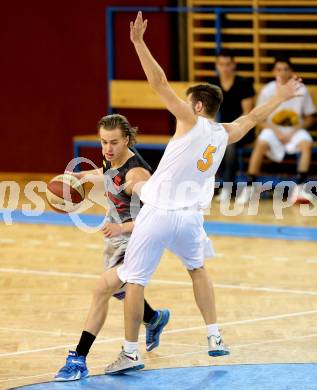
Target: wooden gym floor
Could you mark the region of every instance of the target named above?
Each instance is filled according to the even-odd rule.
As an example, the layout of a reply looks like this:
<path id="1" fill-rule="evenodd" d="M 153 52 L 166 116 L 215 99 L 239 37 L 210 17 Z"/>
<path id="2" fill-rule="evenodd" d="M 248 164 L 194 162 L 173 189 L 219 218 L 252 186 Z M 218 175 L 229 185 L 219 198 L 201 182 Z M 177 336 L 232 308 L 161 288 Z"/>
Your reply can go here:
<path id="1" fill-rule="evenodd" d="M 206 352 L 205 327 L 194 301 L 189 278 L 178 259 L 172 253 L 166 252 L 152 282 L 146 290 L 146 296 L 154 308 L 170 308 L 171 319 L 162 337 L 160 348 L 148 354 L 144 348 L 144 336 L 141 337 L 141 348 L 147 369 L 157 368 L 259 363 L 317 363 L 317 246 L 315 241 L 306 241 L 224 236 L 212 237 L 217 253 L 216 259 L 207 262 L 206 266 L 215 285 L 219 323 L 225 340 L 231 347 L 232 354 L 228 357 L 210 359 Z M 27 384 L 49 381 L 64 363 L 67 351 L 75 346 L 81 333 L 95 281 L 102 270 L 103 239 L 100 233 L 90 234 L 80 231 L 77 227 L 14 223 L 10 226 L 0 223 L 0 283 L 1 287 L 0 298 L 1 309 L 0 320 L 0 389 L 6 389 Z M 105 365 L 115 358 L 122 344 L 123 326 L 122 303 L 112 298 L 107 322 L 91 351 L 87 361 L 92 374 L 101 374 Z M 288 226 L 316 226 L 316 218 L 301 216 L 297 206 L 287 209 L 283 220 L 276 220 L 272 212 L 272 201 L 261 201 L 259 216 L 249 216 L 245 213 L 237 217 L 223 217 L 219 212 L 219 205 L 213 204 L 213 219 L 230 223 L 278 224 Z M 48 176 L 20 175 L 1 175 L 1 179 L 17 180 L 22 186 L 30 179 L 47 179 Z M 97 206 L 92 212 L 103 212 Z M 19 200 L 20 207 L 25 198 Z"/>

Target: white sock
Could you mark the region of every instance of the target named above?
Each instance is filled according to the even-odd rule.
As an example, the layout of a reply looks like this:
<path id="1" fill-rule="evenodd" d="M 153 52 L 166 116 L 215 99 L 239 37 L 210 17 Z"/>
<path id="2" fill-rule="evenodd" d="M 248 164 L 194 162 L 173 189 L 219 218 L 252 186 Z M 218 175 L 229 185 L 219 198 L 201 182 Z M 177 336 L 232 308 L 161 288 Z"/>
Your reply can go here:
<path id="1" fill-rule="evenodd" d="M 218 330 L 218 325 L 216 324 L 211 324 L 207 325 L 207 333 L 208 337 L 213 335 L 214 336 L 219 337 L 220 335 L 219 328 Z"/>
<path id="2" fill-rule="evenodd" d="M 136 351 L 138 351 L 138 342 L 130 342 L 125 340 L 124 343 L 124 351 L 128 353 L 132 353 Z"/>

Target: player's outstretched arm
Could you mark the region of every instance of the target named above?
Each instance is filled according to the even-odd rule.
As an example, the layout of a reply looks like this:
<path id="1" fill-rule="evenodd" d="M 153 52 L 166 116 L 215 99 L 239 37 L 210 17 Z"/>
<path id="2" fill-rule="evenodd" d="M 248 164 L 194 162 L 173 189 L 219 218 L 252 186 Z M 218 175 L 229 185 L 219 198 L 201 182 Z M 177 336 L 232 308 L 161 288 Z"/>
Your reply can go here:
<path id="1" fill-rule="evenodd" d="M 248 114 L 239 118 L 231 123 L 224 123 L 223 125 L 229 134 L 229 139 L 228 143 L 233 143 L 238 141 L 244 136 L 257 124 L 265 120 L 281 103 L 297 96 L 302 96 L 300 89 L 303 85 L 300 78 L 296 75 L 286 83 L 287 84 L 282 85 L 278 83 L 277 94 L 265 103 L 255 108 Z"/>
<path id="2" fill-rule="evenodd" d="M 169 84 L 163 70 L 154 58 L 143 40 L 143 36 L 146 30 L 148 22 L 147 20 L 143 20 L 142 12 L 138 12 L 137 16 L 134 22 L 130 22 L 130 38 L 134 46 L 148 81 L 151 86 L 160 97 L 166 107 L 176 118 L 180 122 L 182 122 L 182 129 L 189 130 L 195 125 L 197 119 L 193 111 L 183 100 L 179 98 Z"/>
<path id="3" fill-rule="evenodd" d="M 75 177 L 80 180 L 84 178 L 88 181 L 94 182 L 98 182 L 103 180 L 103 168 L 96 168 L 98 169 L 87 170 L 78 172 L 70 171 L 65 171 L 65 173 L 69 174 Z"/>

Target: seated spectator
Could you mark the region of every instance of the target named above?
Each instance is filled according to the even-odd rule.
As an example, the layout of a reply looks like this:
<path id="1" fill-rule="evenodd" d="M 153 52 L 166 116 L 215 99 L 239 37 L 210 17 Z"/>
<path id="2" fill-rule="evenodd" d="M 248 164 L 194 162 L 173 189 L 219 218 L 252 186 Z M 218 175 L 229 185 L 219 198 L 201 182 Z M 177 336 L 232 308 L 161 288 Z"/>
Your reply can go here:
<path id="1" fill-rule="evenodd" d="M 254 99 L 255 93 L 251 81 L 236 74 L 236 64 L 232 52 L 228 50 L 221 50 L 216 57 L 216 68 L 218 76 L 211 82 L 221 87 L 223 94 L 223 102 L 221 106 L 217 120 L 221 122 L 231 122 L 240 116 L 250 112 L 254 105 Z M 220 167 L 220 171 L 224 182 L 235 182 L 238 167 L 237 150 L 247 143 L 253 142 L 253 131 L 249 135 L 237 143 L 228 145 L 226 150 L 225 155 Z M 220 194 L 214 198 L 219 201 L 230 199 L 231 193 L 231 188 L 223 187 Z"/>
<path id="2" fill-rule="evenodd" d="M 313 140 L 307 129 L 312 125 L 314 120 L 313 115 L 316 111 L 311 97 L 306 87 L 303 85 L 302 96 L 294 98 L 281 104 L 260 126 L 261 130 L 250 158 L 248 169 L 248 184 L 243 190 L 237 200 L 238 204 L 246 204 L 249 200 L 253 191 L 252 182 L 256 181 L 259 174 L 264 156 L 266 156 L 273 161 L 280 162 L 284 159 L 285 154 L 291 154 L 300 153 L 300 157 L 297 169 L 297 191 L 292 192 L 297 201 L 309 200 L 314 196 L 303 191 L 303 185 L 307 180 L 311 159 L 311 155 Z M 262 104 L 275 94 L 277 86 L 277 81 L 284 84 L 292 77 L 293 67 L 289 59 L 285 57 L 279 57 L 275 59 L 273 70 L 275 80 L 270 82 L 263 87 L 260 93 L 257 101 L 257 105 Z"/>

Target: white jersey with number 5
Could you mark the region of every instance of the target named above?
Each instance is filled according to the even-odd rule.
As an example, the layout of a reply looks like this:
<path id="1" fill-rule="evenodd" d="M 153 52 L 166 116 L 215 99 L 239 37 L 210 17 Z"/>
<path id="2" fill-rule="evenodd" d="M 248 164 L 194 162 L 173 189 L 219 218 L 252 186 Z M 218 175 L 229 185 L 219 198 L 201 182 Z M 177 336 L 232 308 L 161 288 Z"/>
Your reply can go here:
<path id="1" fill-rule="evenodd" d="M 142 202 L 166 210 L 174 210 L 189 207 L 207 208 L 213 195 L 214 177 L 224 155 L 228 140 L 228 133 L 221 124 L 213 122 L 199 115 L 196 125 L 187 133 L 183 136 L 171 140 L 168 145 L 160 162 L 155 172 L 142 188 L 141 197 Z"/>

